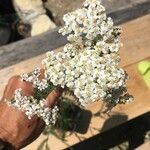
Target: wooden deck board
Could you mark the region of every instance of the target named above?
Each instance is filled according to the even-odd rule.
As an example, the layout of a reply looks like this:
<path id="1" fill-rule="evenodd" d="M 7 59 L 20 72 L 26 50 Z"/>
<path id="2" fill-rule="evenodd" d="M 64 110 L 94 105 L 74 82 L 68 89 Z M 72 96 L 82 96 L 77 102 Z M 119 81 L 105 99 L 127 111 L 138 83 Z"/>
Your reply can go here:
<path id="1" fill-rule="evenodd" d="M 121 66 L 126 66 L 132 64 L 141 60 L 142 58 L 145 59 L 145 58 L 150 56 L 150 15 L 147 15 L 147 16 L 139 18 L 133 21 L 131 21 L 127 23 L 122 25 L 123 30 L 122 39 L 124 46 L 120 51 L 121 59 Z"/>
<path id="2" fill-rule="evenodd" d="M 135 98 L 134 102 L 131 103 L 127 105 L 122 105 L 118 106 L 114 109 L 113 110 L 111 114 L 118 113 L 123 113 L 127 115 L 129 120 L 144 113 L 148 111 L 150 111 L 150 91 L 146 85 L 141 77 L 141 76 L 137 70 L 137 62 L 141 60 L 148 59 L 150 59 L 150 48 L 149 50 L 150 44 L 150 39 L 149 35 L 150 29 L 149 30 L 150 20 L 150 15 L 145 16 L 122 25 L 123 29 L 124 29 L 124 33 L 122 37 L 124 45 L 124 47 L 120 52 L 120 53 L 122 60 L 121 65 L 128 73 L 130 77 L 130 79 L 128 83 L 128 87 L 129 91 L 133 94 Z M 7 82 L 7 81 L 12 75 L 19 74 L 25 72 L 29 72 L 37 66 L 45 55 L 41 55 L 34 58 L 24 61 L 20 63 L 4 69 L 0 71 L 0 78 L 1 76 L 0 85 L 0 94 L 2 94 L 4 86 Z M 78 136 L 88 138 L 98 133 L 99 133 L 96 129 L 100 131 L 103 126 L 104 122 L 109 118 L 105 116 L 107 118 L 103 119 L 99 117 L 92 117 L 90 126 L 88 132 L 85 134 L 78 134 Z M 53 136 L 51 136 L 49 142 L 51 149 L 58 150 L 67 147 L 64 143 L 57 139 Z M 24 149 L 25 150 L 35 150 L 38 145 L 43 138 L 42 134 L 40 138 L 39 138 L 33 143 Z M 99 102 L 95 103 L 94 103 L 90 106 L 88 108 L 92 113 L 96 113 L 99 109 L 101 104 Z M 73 133 L 71 136 L 67 137 L 68 142 L 66 142 L 70 145 L 72 145 L 80 141 L 79 140 Z M 114 126 L 115 126 L 122 122 L 113 122 Z M 108 128 L 112 128 L 113 126 L 110 126 L 105 129 L 106 131 Z M 62 48 L 57 49 L 61 51 Z M 94 130 L 93 127 L 95 128 Z"/>
<path id="3" fill-rule="evenodd" d="M 110 114 L 111 115 L 118 114 L 127 116 L 128 120 L 130 120 L 136 117 L 149 111 L 150 111 L 150 90 L 145 84 L 141 76 L 137 70 L 137 64 L 134 64 L 130 66 L 124 68 L 129 74 L 130 78 L 128 82 L 128 91 L 134 95 L 134 101 L 129 104 L 124 105 L 120 105 L 114 108 Z M 67 142 L 68 145 L 72 145 L 77 143 L 81 141 L 79 141 L 79 136 L 82 140 L 84 136 L 85 140 L 86 139 L 99 133 L 100 133 L 102 128 L 103 128 L 103 132 L 126 121 L 126 120 L 119 121 L 119 123 L 116 119 L 111 125 L 105 127 L 103 126 L 109 117 L 104 115 L 105 119 L 100 117 L 101 116 L 96 116 L 98 117 L 93 117 L 91 118 L 91 122 L 88 130 L 86 134 L 76 134 L 78 135 L 78 138 L 75 134 L 73 134 L 70 136 L 66 138 Z M 63 149 L 67 147 L 67 145 L 62 142 L 51 135 L 49 139 L 49 147 L 50 145 L 51 149 L 58 150 Z M 99 102 L 97 102 L 92 104 L 88 107 L 88 111 L 89 110 L 94 114 L 99 111 L 100 108 L 102 104 Z M 29 150 L 37 147 L 38 143 L 43 139 L 43 134 L 38 140 L 23 150 Z"/>

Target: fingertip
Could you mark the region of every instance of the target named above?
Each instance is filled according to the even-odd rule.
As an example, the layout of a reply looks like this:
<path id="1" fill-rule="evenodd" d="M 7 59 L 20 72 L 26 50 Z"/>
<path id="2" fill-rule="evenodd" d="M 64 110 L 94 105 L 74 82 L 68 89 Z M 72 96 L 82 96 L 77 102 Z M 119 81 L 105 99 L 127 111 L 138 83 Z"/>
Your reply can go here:
<path id="1" fill-rule="evenodd" d="M 14 96 L 15 90 L 21 88 L 23 93 L 23 95 L 29 96 L 34 95 L 34 88 L 33 88 L 31 83 L 24 81 L 22 81 L 20 76 L 18 75 L 11 77 L 8 81 L 8 83 L 5 88 L 3 96 L 2 100 L 3 99 L 8 99 L 8 100 L 13 98 Z"/>
<path id="2" fill-rule="evenodd" d="M 59 99 L 59 98 L 62 94 L 63 91 L 62 88 L 58 88 L 58 87 L 50 93 L 46 99 L 46 101 L 45 106 L 48 107 L 54 107 L 54 106 Z"/>
<path id="3" fill-rule="evenodd" d="M 20 76 L 18 75 L 14 75 L 16 76 L 12 76 L 8 81 L 8 84 L 11 84 L 15 82 L 20 79 Z"/>
<path id="4" fill-rule="evenodd" d="M 46 99 L 45 106 L 48 107 L 54 107 L 54 106 L 56 103 L 59 97 L 59 96 L 55 94 L 55 91 L 52 91 L 48 96 Z"/>

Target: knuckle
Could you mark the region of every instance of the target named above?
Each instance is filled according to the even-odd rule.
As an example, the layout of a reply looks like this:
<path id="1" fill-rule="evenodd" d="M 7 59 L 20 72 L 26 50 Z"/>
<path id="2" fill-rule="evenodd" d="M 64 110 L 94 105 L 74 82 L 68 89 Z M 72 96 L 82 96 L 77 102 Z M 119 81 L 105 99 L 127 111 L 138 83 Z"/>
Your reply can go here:
<path id="1" fill-rule="evenodd" d="M 16 76 L 13 76 L 9 79 L 8 83 L 11 84 L 19 80 L 20 77 L 18 75 L 14 75 Z"/>

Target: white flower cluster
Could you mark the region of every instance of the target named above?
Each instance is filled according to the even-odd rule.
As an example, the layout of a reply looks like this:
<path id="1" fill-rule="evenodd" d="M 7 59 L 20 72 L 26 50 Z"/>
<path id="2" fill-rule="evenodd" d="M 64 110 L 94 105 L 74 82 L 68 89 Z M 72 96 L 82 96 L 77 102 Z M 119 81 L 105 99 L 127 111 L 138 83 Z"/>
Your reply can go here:
<path id="1" fill-rule="evenodd" d="M 23 96 L 22 93 L 22 89 L 16 89 L 15 93 L 13 94 L 15 95 L 13 100 L 7 102 L 9 106 L 12 106 L 18 109 L 23 111 L 28 117 L 28 119 L 31 119 L 32 116 L 37 115 L 37 116 L 42 118 L 45 121 L 46 125 L 50 125 L 50 124 L 54 125 L 56 121 L 58 116 L 58 112 L 59 110 L 56 104 L 53 108 L 50 108 L 45 106 L 46 100 L 44 99 L 37 100 L 32 96 Z M 38 89 L 38 90 L 42 91 L 48 88 L 49 85 L 46 79 L 42 79 L 40 80 L 39 78 L 41 74 L 40 72 L 40 68 L 37 68 L 30 73 L 25 73 L 21 75 L 21 80 L 24 81 L 32 83 L 33 87 Z"/>
<path id="2" fill-rule="evenodd" d="M 74 92 L 75 96 L 78 98 L 80 103 L 84 106 L 92 101 L 95 101 L 101 99 L 105 101 L 108 105 L 112 104 L 113 106 L 119 103 L 124 103 L 131 99 L 129 95 L 125 89 L 126 85 L 127 75 L 123 69 L 117 67 L 120 60 L 119 54 L 117 53 L 122 45 L 120 41 L 119 36 L 121 32 L 120 27 L 114 26 L 112 19 L 106 17 L 105 8 L 101 4 L 100 0 L 86 0 L 82 8 L 75 11 L 69 13 L 64 16 L 65 25 L 60 31 L 63 35 L 67 35 L 67 38 L 69 43 L 64 46 L 64 51 L 55 54 L 53 51 L 47 53 L 47 57 L 43 60 L 43 64 L 45 67 L 46 72 L 45 74 L 46 78 L 52 82 L 55 86 L 59 85 L 64 88 L 67 87 Z M 122 92 L 116 92 L 121 91 Z"/>
<path id="3" fill-rule="evenodd" d="M 45 106 L 45 101 L 46 101 L 45 99 L 41 100 L 38 103 L 38 100 L 31 96 L 23 96 L 22 93 L 22 89 L 17 89 L 15 92 L 15 96 L 13 100 L 7 102 L 9 106 L 13 106 L 13 107 L 18 109 L 24 112 L 25 112 L 25 113 L 28 117 L 28 119 L 31 119 L 32 116 L 37 115 L 37 116 L 42 118 L 45 122 L 47 126 L 48 125 L 53 124 L 54 125 L 57 119 L 57 115 L 59 110 L 56 104 L 54 107 L 55 108 L 50 108 Z"/>
<path id="4" fill-rule="evenodd" d="M 21 75 L 21 79 L 22 81 L 26 81 L 32 83 L 33 87 L 39 89 L 41 91 L 47 88 L 48 87 L 48 83 L 46 79 L 39 80 L 39 76 L 41 75 L 40 70 L 40 68 L 36 68 L 33 72 L 29 73 L 25 73 Z"/>

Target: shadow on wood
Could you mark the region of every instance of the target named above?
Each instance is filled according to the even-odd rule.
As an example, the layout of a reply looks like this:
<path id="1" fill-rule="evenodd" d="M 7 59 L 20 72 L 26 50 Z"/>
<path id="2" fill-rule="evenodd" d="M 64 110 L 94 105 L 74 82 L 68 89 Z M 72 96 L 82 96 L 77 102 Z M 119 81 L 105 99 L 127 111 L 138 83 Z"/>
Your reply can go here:
<path id="1" fill-rule="evenodd" d="M 150 112 L 148 112 L 138 117 L 127 122 L 109 130 L 105 132 L 99 134 L 95 136 L 71 147 L 72 148 L 68 148 L 65 150 L 69 149 L 76 150 L 84 150 L 82 149 L 91 150 L 106 150 L 111 148 L 117 145 L 119 145 L 125 142 L 126 144 L 126 150 L 132 150 L 144 143 L 144 140 L 146 132 L 150 130 Z M 112 121 L 117 120 L 127 119 L 127 116 L 125 115 L 114 115 L 105 122 L 103 127 L 102 130 L 102 131 L 110 125 L 111 125 Z"/>

